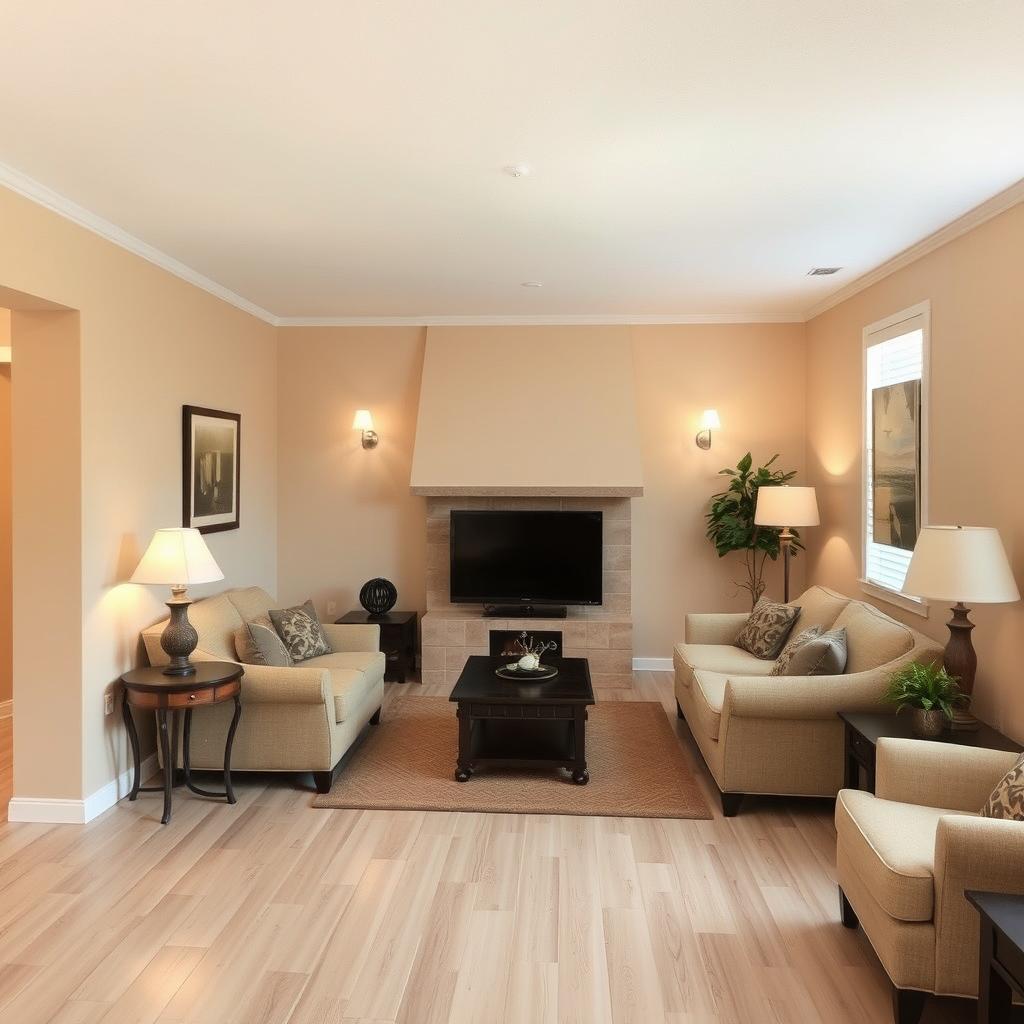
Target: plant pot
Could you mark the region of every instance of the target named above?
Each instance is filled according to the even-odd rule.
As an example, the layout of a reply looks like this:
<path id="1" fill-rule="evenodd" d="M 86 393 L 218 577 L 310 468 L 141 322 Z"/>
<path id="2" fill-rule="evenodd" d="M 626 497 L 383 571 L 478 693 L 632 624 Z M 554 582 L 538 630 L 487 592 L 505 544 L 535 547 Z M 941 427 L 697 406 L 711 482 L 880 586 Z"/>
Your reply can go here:
<path id="1" fill-rule="evenodd" d="M 944 712 L 938 709 L 926 710 L 918 708 L 911 708 L 911 729 L 915 736 L 922 739 L 938 739 L 943 735 L 948 723 L 948 719 Z"/>

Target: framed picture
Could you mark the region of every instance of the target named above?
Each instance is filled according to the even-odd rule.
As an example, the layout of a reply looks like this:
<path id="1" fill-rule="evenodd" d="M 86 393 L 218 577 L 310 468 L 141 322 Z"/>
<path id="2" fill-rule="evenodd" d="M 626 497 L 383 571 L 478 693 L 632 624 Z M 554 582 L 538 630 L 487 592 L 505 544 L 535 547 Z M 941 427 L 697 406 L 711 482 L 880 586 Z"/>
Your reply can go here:
<path id="1" fill-rule="evenodd" d="M 914 548 L 921 524 L 921 440 L 920 435 L 921 381 L 917 379 L 872 390 L 872 444 L 873 538 L 875 542 L 910 551 Z"/>
<path id="2" fill-rule="evenodd" d="M 240 414 L 226 412 L 192 406 L 183 406 L 182 427 L 182 471 L 183 527 L 197 527 L 202 534 L 237 529 L 239 525 L 240 473 Z"/>

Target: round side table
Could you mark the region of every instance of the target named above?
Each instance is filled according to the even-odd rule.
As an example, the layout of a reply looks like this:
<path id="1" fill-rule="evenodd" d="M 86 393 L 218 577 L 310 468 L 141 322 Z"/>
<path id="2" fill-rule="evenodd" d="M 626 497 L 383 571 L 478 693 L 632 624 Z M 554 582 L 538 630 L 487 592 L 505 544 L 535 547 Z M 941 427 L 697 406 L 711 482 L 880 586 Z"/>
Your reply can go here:
<path id="1" fill-rule="evenodd" d="M 133 784 L 129 799 L 134 802 L 139 792 L 164 792 L 162 824 L 168 823 L 171 817 L 172 795 L 175 782 L 179 729 L 183 716 L 183 782 L 193 793 L 210 798 L 225 798 L 230 805 L 236 802 L 230 775 L 231 750 L 241 713 L 240 690 L 244 671 L 241 665 L 224 662 L 196 662 L 196 672 L 187 676 L 167 676 L 160 667 L 146 667 L 134 669 L 120 676 L 124 687 L 123 717 L 132 747 L 134 766 Z M 234 700 L 235 709 L 227 736 L 223 768 L 225 787 L 224 793 L 205 790 L 192 783 L 190 761 L 190 734 L 193 708 Z M 132 712 L 133 708 L 156 712 L 160 746 L 164 768 L 164 783 L 162 787 L 141 787 L 140 782 L 140 754 L 138 737 Z"/>

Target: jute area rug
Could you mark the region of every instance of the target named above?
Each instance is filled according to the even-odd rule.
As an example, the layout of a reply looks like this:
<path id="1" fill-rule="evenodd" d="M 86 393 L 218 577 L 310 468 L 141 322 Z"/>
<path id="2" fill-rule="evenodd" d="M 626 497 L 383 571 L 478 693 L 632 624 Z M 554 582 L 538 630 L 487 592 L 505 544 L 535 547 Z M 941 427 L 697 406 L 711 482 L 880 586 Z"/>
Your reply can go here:
<path id="1" fill-rule="evenodd" d="M 590 783 L 584 786 L 574 785 L 561 770 L 539 771 L 482 770 L 465 784 L 453 780 L 457 752 L 457 723 L 454 704 L 439 697 L 402 697 L 385 708 L 380 725 L 371 728 L 327 794 L 315 796 L 313 807 L 341 809 L 389 809 L 708 819 L 712 817 L 662 705 L 652 702 L 603 702 L 590 708 L 586 739 Z"/>

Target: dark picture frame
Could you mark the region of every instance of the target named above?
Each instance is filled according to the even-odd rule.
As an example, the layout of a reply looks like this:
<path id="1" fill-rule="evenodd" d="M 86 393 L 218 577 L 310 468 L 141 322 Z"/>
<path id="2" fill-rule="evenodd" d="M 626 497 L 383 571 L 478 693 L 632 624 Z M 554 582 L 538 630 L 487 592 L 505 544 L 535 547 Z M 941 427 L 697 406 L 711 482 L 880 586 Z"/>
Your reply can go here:
<path id="1" fill-rule="evenodd" d="M 240 520 L 240 414 L 186 405 L 182 409 L 182 526 L 196 528 L 203 534 L 239 529 Z"/>

